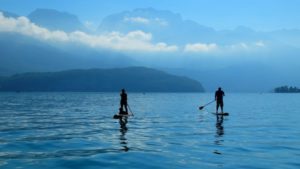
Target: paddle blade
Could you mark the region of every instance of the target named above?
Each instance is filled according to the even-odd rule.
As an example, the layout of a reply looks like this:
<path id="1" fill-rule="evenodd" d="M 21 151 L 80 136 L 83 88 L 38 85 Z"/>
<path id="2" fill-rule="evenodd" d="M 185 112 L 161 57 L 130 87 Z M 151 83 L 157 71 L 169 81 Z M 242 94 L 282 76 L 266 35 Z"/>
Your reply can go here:
<path id="1" fill-rule="evenodd" d="M 229 113 L 224 113 L 224 116 L 229 116 Z"/>
<path id="2" fill-rule="evenodd" d="M 122 117 L 118 115 L 114 115 L 113 118 L 114 119 L 120 119 Z"/>

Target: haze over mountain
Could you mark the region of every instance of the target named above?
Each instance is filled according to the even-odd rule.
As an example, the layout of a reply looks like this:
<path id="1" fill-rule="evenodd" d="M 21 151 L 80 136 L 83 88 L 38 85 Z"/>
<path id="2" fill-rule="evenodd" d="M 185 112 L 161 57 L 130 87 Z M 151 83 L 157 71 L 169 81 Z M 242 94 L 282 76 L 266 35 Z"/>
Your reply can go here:
<path id="1" fill-rule="evenodd" d="M 28 17 L 31 21 L 32 22 L 42 27 L 44 27 L 48 29 L 53 31 L 57 30 L 61 30 L 66 32 L 79 31 L 86 31 L 86 29 L 82 23 L 79 20 L 77 16 L 70 14 L 66 12 L 61 12 L 56 10 L 50 9 L 36 9 L 36 10 L 29 14 Z"/>
<path id="2" fill-rule="evenodd" d="M 126 11 L 110 15 L 105 17 L 98 28 L 99 32 L 109 32 L 113 31 L 126 33 L 138 30 L 151 33 L 154 42 L 165 42 L 169 44 L 176 44 L 177 46 L 195 43 L 209 44 L 224 45 L 236 45 L 243 43 L 246 45 L 254 44 L 260 42 L 258 46 L 271 41 L 281 41 L 285 43 L 299 41 L 300 32 L 296 29 L 290 30 L 285 29 L 281 30 L 267 31 L 257 31 L 245 26 L 239 26 L 231 30 L 215 30 L 214 28 L 203 25 L 191 20 L 186 20 L 182 18 L 180 14 L 165 10 L 157 10 L 153 8 L 140 8 L 130 11 Z"/>
<path id="3" fill-rule="evenodd" d="M 168 11 L 162 11 L 151 8 L 144 9 L 136 9 L 132 11 L 127 11 L 111 15 L 104 18 L 100 25 L 98 29 L 101 32 L 117 31 L 118 32 L 126 33 L 137 30 L 140 30 L 144 32 L 149 32 L 152 34 L 154 42 L 164 42 L 172 44 L 183 45 L 187 43 L 198 42 L 200 36 L 203 41 L 213 42 L 216 37 L 216 31 L 209 27 L 203 26 L 195 22 L 188 20 L 183 20 L 180 14 L 178 14 Z"/>
<path id="4" fill-rule="evenodd" d="M 0 67 L 0 75 L 11 75 L 16 73 L 40 71 L 56 71 L 78 68 L 84 69 L 102 67 L 100 68 L 117 67 L 125 67 L 129 66 L 134 65 L 135 61 L 131 59 L 127 56 L 121 53 L 103 50 L 101 51 L 97 51 L 88 47 L 74 44 L 66 45 L 62 48 L 63 47 L 58 47 L 51 43 L 50 44 L 40 40 L 26 36 L 15 33 L 6 33 L 0 32 L 0 45 L 1 53 L 0 62 L 2 63 Z"/>
<path id="5" fill-rule="evenodd" d="M 0 12 L 4 15 L 2 16 L 9 17 L 16 18 L 20 16 L 14 13 L 3 10 L 0 9 Z"/>
<path id="6" fill-rule="evenodd" d="M 153 69 L 140 67 L 129 67 L 131 68 L 103 69 L 74 70 L 58 72 L 30 73 L 18 74 L 10 77 L 2 78 L 0 76 L 0 91 L 59 91 L 102 92 L 118 92 L 122 87 L 131 92 L 203 92 L 204 90 L 202 86 L 198 81 L 183 77 L 171 75 L 164 72 Z"/>
<path id="7" fill-rule="evenodd" d="M 165 10 L 159 10 L 152 8 L 140 8 L 135 10 L 116 13 L 104 18 L 95 33 L 89 32 L 74 14 L 47 9 L 38 9 L 29 14 L 28 17 L 18 17 L 18 15 L 7 12 L 0 14 L 0 38 L 1 59 L 0 74 L 4 75 L 32 71 L 52 71 L 81 68 L 125 67 L 134 65 L 145 66 L 162 69 L 174 74 L 184 75 L 198 80 L 203 83 L 205 88 L 211 91 L 220 86 L 224 86 L 227 91 L 242 91 L 246 92 L 271 90 L 275 86 L 279 86 L 285 84 L 299 86 L 300 82 L 299 73 L 300 35 L 300 30 L 296 29 L 290 30 L 259 31 L 243 26 L 230 30 L 217 30 L 211 27 L 205 26 L 193 21 L 182 18 L 180 14 Z"/>

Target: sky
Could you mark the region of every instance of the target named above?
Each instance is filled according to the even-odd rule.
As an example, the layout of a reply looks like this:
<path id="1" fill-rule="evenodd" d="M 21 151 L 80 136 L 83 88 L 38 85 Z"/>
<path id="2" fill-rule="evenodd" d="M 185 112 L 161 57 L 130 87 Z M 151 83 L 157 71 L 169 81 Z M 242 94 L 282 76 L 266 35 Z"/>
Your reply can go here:
<path id="1" fill-rule="evenodd" d="M 16 13 L 22 17 L 8 17 L 0 13 L 0 35 L 15 33 L 21 37 L 25 36 L 51 46 L 52 50 L 60 50 L 66 47 L 65 51 L 72 52 L 72 47 L 82 47 L 83 53 L 87 51 L 120 53 L 148 66 L 198 69 L 205 70 L 221 69 L 236 65 L 246 69 L 253 66 L 246 66 L 250 63 L 256 66 L 263 65 L 273 71 L 273 69 L 285 75 L 294 85 L 299 76 L 294 74 L 299 71 L 300 31 L 300 0 L 180 0 L 71 0 L 0 0 L 0 10 Z M 94 23 L 94 29 L 80 29 L 72 31 L 68 31 L 61 27 L 54 29 L 25 17 L 37 8 L 55 9 L 61 12 L 67 12 L 78 16 L 82 23 Z M 109 18 L 99 26 L 104 17 L 125 11 L 132 11 L 118 16 Z M 144 12 L 137 12 L 133 9 L 150 7 L 157 10 L 141 10 Z M 205 27 L 191 22 L 184 21 L 175 14 L 180 14 L 184 20 L 193 20 Z M 45 19 L 53 24 L 63 25 L 56 21 Z M 206 27 L 211 27 L 217 30 L 232 29 L 228 31 L 215 31 Z M 240 26 L 245 26 L 253 29 L 242 28 L 235 29 Z M 231 74 L 233 69 L 227 69 L 227 73 Z M 256 74 L 260 74 L 262 69 L 257 69 Z M 286 28 L 289 30 L 272 31 Z M 164 12 L 160 10 L 167 10 L 172 12 Z M 276 76 L 273 80 L 281 79 Z"/>
<path id="2" fill-rule="evenodd" d="M 49 8 L 68 12 L 77 15 L 82 22 L 90 22 L 99 25 L 101 21 L 105 16 L 127 10 L 132 10 L 138 8 L 145 8 L 152 7 L 161 10 L 169 10 L 176 13 L 180 13 L 183 18 L 186 19 L 193 20 L 203 25 L 212 27 L 218 30 L 227 29 L 233 29 L 239 26 L 246 26 L 257 30 L 266 31 L 281 29 L 300 29 L 300 1 L 298 0 L 108 0 L 27 0 L 0 0 L 0 9 L 16 13 L 20 15 L 27 15 L 35 9 L 38 8 Z"/>

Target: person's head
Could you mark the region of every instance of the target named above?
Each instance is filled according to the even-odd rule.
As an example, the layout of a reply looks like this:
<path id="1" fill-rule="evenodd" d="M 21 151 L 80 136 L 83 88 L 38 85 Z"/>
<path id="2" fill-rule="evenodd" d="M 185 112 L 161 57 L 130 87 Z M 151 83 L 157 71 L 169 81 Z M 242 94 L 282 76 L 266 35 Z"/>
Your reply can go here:
<path id="1" fill-rule="evenodd" d="M 125 93 L 125 89 L 120 90 L 123 92 L 121 93 Z"/>
<path id="2" fill-rule="evenodd" d="M 221 91 L 221 87 L 219 87 L 218 90 Z"/>

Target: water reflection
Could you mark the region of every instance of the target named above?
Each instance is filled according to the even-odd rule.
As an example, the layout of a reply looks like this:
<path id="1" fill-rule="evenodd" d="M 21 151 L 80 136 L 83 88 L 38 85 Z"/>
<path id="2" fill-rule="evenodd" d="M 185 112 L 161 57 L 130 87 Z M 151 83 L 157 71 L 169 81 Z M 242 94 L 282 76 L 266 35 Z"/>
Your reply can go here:
<path id="1" fill-rule="evenodd" d="M 128 130 L 127 126 L 126 125 L 128 121 L 127 117 L 121 117 L 120 119 L 119 117 L 120 131 L 120 138 L 119 136 L 121 146 L 123 151 L 127 152 L 128 150 L 129 152 L 129 148 L 127 146 L 127 141 L 126 137 L 125 137 Z"/>
<path id="2" fill-rule="evenodd" d="M 216 120 L 217 118 L 216 123 L 216 130 L 217 128 L 216 132 L 216 136 L 217 138 L 220 137 L 218 138 L 222 137 L 223 134 L 224 136 L 224 129 L 223 124 L 224 116 L 222 115 L 216 115 Z"/>
<path id="3" fill-rule="evenodd" d="M 224 129 L 223 125 L 224 117 L 223 115 L 216 115 L 216 132 L 215 139 L 216 137 L 215 143 L 216 145 L 221 146 L 223 141 Z M 216 150 L 215 149 L 214 153 L 219 155 L 223 154 L 220 151 Z"/>

